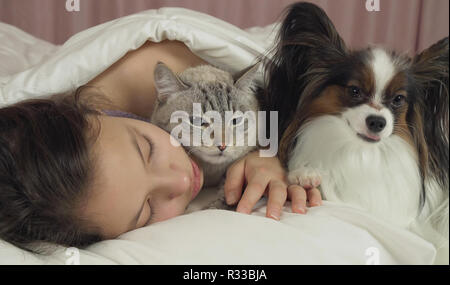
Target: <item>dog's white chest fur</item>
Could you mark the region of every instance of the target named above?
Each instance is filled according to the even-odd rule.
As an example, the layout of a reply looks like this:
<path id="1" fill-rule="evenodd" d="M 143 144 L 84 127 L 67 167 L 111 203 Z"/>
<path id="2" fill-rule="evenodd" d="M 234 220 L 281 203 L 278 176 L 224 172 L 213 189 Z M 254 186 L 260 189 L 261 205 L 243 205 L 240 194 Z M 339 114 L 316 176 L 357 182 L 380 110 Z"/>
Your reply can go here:
<path id="1" fill-rule="evenodd" d="M 393 135 L 377 143 L 372 143 L 361 140 L 343 119 L 335 116 L 322 116 L 311 121 L 301 129 L 297 137 L 297 142 L 291 154 L 288 166 L 290 175 L 300 175 L 305 169 L 313 173 L 320 173 L 321 183 L 320 188 L 324 199 L 332 201 L 338 201 L 363 208 L 378 216 L 401 226 L 408 226 L 416 217 L 418 213 L 421 189 L 421 178 L 416 156 L 411 146 L 398 136 Z"/>

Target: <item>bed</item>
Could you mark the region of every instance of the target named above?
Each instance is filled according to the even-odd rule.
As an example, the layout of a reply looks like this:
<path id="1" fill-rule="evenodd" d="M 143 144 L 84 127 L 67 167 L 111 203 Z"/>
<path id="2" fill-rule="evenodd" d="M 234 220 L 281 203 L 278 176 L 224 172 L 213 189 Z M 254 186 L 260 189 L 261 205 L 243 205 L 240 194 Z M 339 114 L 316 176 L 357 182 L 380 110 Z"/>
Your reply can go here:
<path id="1" fill-rule="evenodd" d="M 432 244 L 407 230 L 395 227 L 388 222 L 374 217 L 363 210 L 341 204 L 325 201 L 323 206 L 309 209 L 306 215 L 293 214 L 287 202 L 279 222 L 265 217 L 265 199 L 260 200 L 251 215 L 222 210 L 210 210 L 196 211 L 202 206 L 203 198 L 199 195 L 186 214 L 123 234 L 116 239 L 103 241 L 83 249 L 59 247 L 50 255 L 35 255 L 22 250 L 0 239 L 0 264 L 253 264 L 432 264 L 436 262 L 437 251 Z M 254 63 L 258 55 L 265 53 L 274 41 L 277 24 L 243 30 L 211 16 L 182 8 L 164 8 L 156 10 L 150 10 L 111 21 L 76 34 L 60 47 L 36 38 L 12 26 L 0 22 L 0 107 L 30 98 L 42 97 L 71 90 L 87 82 L 103 71 L 129 51 L 137 48 L 148 40 L 158 42 L 166 39 L 183 41 L 193 52 L 203 59 L 219 67 L 235 73 Z M 206 189 L 202 193 L 210 194 L 213 189 Z"/>

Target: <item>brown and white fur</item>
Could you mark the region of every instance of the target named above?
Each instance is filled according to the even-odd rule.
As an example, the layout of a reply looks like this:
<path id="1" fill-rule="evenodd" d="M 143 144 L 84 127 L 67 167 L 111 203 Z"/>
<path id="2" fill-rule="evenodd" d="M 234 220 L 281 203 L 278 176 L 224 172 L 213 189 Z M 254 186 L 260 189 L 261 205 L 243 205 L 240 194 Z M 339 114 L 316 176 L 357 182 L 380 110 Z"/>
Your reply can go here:
<path id="1" fill-rule="evenodd" d="M 364 50 L 354 51 L 348 49 L 330 20 L 322 9 L 310 3 L 296 3 L 287 9 L 267 71 L 268 86 L 266 95 L 269 106 L 279 112 L 279 129 L 281 138 L 279 155 L 287 166 L 289 182 L 308 188 L 318 187 L 325 200 L 338 201 L 366 209 L 375 215 L 402 227 L 411 227 L 420 223 L 421 230 L 416 230 L 436 243 L 448 241 L 448 172 L 449 166 L 448 119 L 448 36 L 416 56 L 400 55 L 378 47 L 370 47 Z"/>

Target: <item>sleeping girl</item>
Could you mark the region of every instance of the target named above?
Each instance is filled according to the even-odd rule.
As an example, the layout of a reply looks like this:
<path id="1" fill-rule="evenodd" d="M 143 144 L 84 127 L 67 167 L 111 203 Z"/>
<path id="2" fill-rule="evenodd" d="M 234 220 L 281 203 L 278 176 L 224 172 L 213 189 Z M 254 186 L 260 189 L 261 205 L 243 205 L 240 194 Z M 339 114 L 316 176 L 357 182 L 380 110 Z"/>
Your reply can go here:
<path id="1" fill-rule="evenodd" d="M 151 76 L 158 61 L 162 61 L 175 72 L 179 73 L 189 67 L 207 64 L 179 41 L 164 41 L 160 43 L 148 42 L 136 50 L 128 53 L 116 63 L 74 93 L 54 95 L 50 98 L 28 100 L 0 109 L 0 238 L 21 248 L 33 251 L 35 242 L 46 242 L 69 246 L 83 247 L 104 239 L 113 239 L 126 232 L 183 214 L 186 208 L 202 188 L 205 179 L 198 161 L 188 155 L 183 147 L 171 145 L 169 133 L 148 122 L 156 99 L 155 85 Z M 306 191 L 299 186 L 288 186 L 284 170 L 277 157 L 260 157 L 257 151 L 248 154 L 227 169 L 224 190 L 227 203 L 237 205 L 237 212 L 249 214 L 256 203 L 264 194 L 268 197 L 266 217 L 278 220 L 285 201 L 290 199 L 293 212 L 306 214 L 306 200 L 311 206 L 320 205 L 321 198 L 317 188 Z M 118 111 L 114 114 L 102 112 L 106 109 Z"/>

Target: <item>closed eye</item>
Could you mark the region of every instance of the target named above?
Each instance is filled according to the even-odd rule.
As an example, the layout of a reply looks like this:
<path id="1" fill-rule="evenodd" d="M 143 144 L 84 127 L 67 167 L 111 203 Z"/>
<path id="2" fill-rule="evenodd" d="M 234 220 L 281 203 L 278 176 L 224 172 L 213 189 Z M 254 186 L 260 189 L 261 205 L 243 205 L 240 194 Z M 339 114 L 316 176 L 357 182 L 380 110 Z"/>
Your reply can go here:
<path id="1" fill-rule="evenodd" d="M 150 215 L 146 222 L 145 221 L 144 225 L 147 225 L 151 220 L 153 216 L 153 209 L 150 204 L 150 199 L 146 198 L 143 203 L 135 219 L 135 224 L 134 228 L 138 228 L 138 222 L 141 218 L 143 211 L 147 205 L 150 207 Z M 153 140 L 149 137 L 141 133 L 138 134 L 148 143 L 149 148 L 147 158 L 147 164 L 149 164 L 154 153 L 154 149 L 155 149 Z M 148 197 L 148 196 L 149 195 L 145 196 Z"/>
<path id="2" fill-rule="evenodd" d="M 153 141 L 148 137 L 144 135 L 141 136 L 147 141 L 147 142 L 149 146 L 148 156 L 147 159 L 147 163 L 150 163 L 150 160 L 154 153 L 154 146 L 155 146 Z"/>

